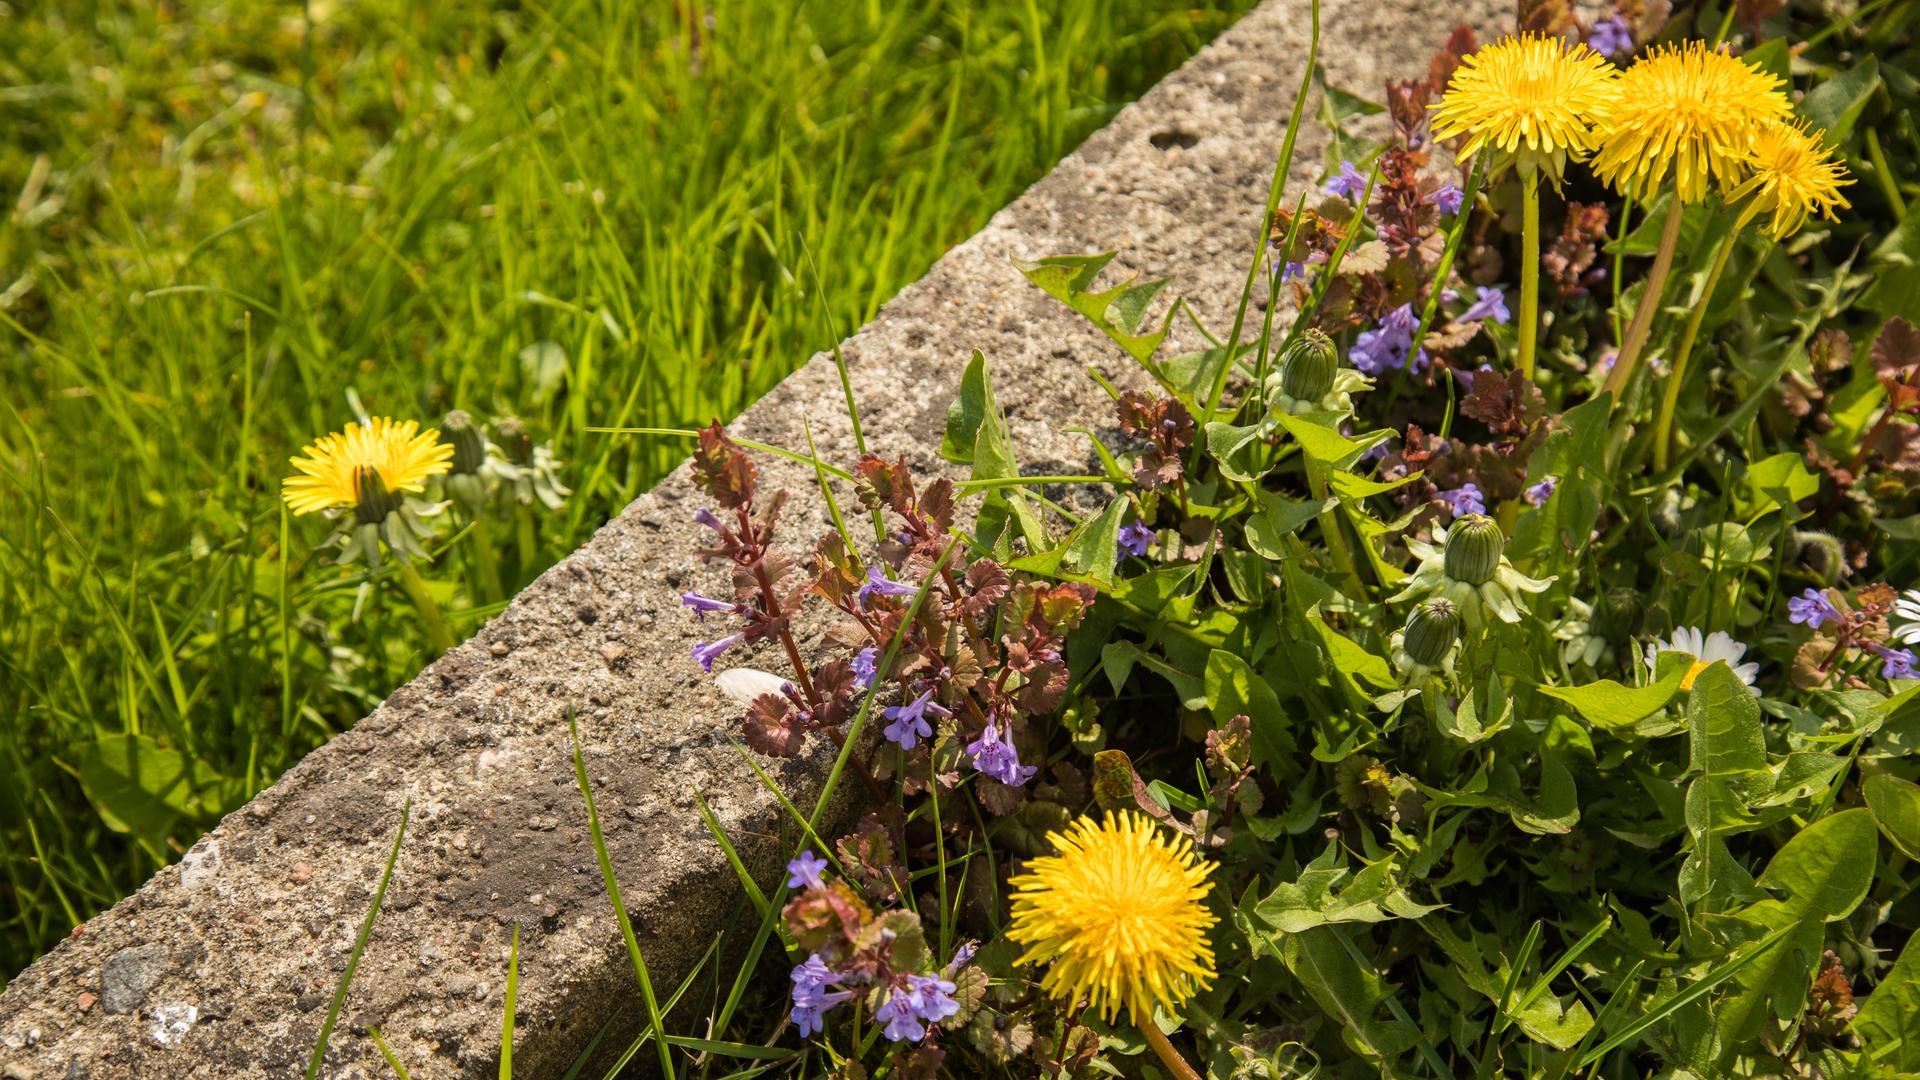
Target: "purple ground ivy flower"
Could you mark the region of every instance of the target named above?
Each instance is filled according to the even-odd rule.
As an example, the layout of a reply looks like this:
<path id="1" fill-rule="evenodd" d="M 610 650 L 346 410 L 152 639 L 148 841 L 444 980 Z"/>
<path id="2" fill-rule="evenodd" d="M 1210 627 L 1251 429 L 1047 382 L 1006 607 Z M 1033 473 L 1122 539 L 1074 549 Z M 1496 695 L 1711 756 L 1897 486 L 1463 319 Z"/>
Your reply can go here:
<path id="1" fill-rule="evenodd" d="M 841 980 L 842 976 L 832 971 L 816 953 L 793 969 L 790 977 L 792 982 L 790 1016 L 803 1039 L 823 1030 L 823 1013 L 854 997 L 851 991 L 827 991 L 826 987 Z"/>
<path id="2" fill-rule="evenodd" d="M 944 974 L 950 977 L 969 964 L 977 951 L 977 944 L 972 941 L 967 941 L 958 947 L 953 956 L 944 970 Z"/>
<path id="3" fill-rule="evenodd" d="M 1280 283 L 1285 284 L 1297 279 L 1303 279 L 1307 271 L 1307 264 L 1303 261 L 1296 260 L 1284 263 L 1280 269 Z"/>
<path id="4" fill-rule="evenodd" d="M 1339 173 L 1325 183 L 1323 190 L 1326 195 L 1355 199 L 1364 193 L 1367 187 L 1367 175 L 1359 172 L 1351 161 L 1342 160 Z"/>
<path id="5" fill-rule="evenodd" d="M 830 866 L 826 860 L 810 850 L 805 850 L 786 864 L 788 878 L 786 884 L 789 889 L 812 888 L 821 887 L 823 883 L 821 875 Z"/>
<path id="6" fill-rule="evenodd" d="M 1154 530 L 1140 523 L 1136 522 L 1121 526 L 1119 533 L 1119 546 L 1123 552 L 1138 557 L 1145 556 L 1155 536 Z"/>
<path id="7" fill-rule="evenodd" d="M 1596 21 L 1586 35 L 1585 43 L 1596 52 L 1610 59 L 1633 52 L 1636 45 L 1631 28 L 1623 18 L 1616 14 Z"/>
<path id="8" fill-rule="evenodd" d="M 896 582 L 886 578 L 878 565 L 869 565 L 867 572 L 867 583 L 856 592 L 856 601 L 863 610 L 867 607 L 869 597 L 875 594 L 894 597 L 912 597 L 919 591 L 917 587 L 906 583 Z"/>
<path id="9" fill-rule="evenodd" d="M 694 514 L 693 519 L 697 523 L 718 531 L 724 529 L 723 523 L 709 510 L 705 508 L 701 508 Z"/>
<path id="10" fill-rule="evenodd" d="M 1457 517 L 1469 514 L 1485 514 L 1486 508 L 1482 493 L 1476 484 L 1469 482 L 1458 488 L 1439 491 L 1436 498 L 1447 504 L 1453 516 Z"/>
<path id="11" fill-rule="evenodd" d="M 1450 182 L 1426 196 L 1427 200 L 1434 205 L 1440 214 L 1450 216 L 1458 213 L 1464 204 L 1464 192 L 1456 185 Z"/>
<path id="12" fill-rule="evenodd" d="M 855 677 L 855 686 L 863 690 L 871 688 L 876 672 L 878 649 L 874 646 L 867 646 L 858 651 L 853 658 L 850 665 Z"/>
<path id="13" fill-rule="evenodd" d="M 1874 652 L 1880 656 L 1883 662 L 1882 677 L 1888 680 L 1901 679 L 1912 679 L 1916 677 L 1915 666 L 1917 658 L 1912 650 L 1903 648 L 1897 649 L 1876 645 L 1871 647 Z"/>
<path id="14" fill-rule="evenodd" d="M 924 693 L 906 703 L 885 708 L 881 715 L 890 722 L 883 730 L 884 736 L 906 750 L 912 750 L 921 739 L 931 739 L 933 730 L 925 715 L 929 710 L 942 717 L 950 715 L 949 711 L 931 700 L 935 688 L 929 687 Z"/>
<path id="15" fill-rule="evenodd" d="M 712 599 L 690 591 L 681 594 L 681 603 L 694 611 L 699 621 L 703 624 L 707 613 L 734 613 L 740 611 L 738 604 Z"/>
<path id="16" fill-rule="evenodd" d="M 903 986 L 896 986 L 888 998 L 875 1013 L 874 1019 L 885 1024 L 883 1033 L 888 1040 L 895 1042 L 909 1041 L 918 1042 L 926 1036 L 925 1023 L 937 1022 L 959 1012 L 959 1005 L 951 996 L 957 986 L 953 982 L 934 976 L 908 975 Z"/>
<path id="17" fill-rule="evenodd" d="M 1017 787 L 1026 784 L 1037 772 L 1037 766 L 1021 765 L 1016 749 L 1007 734 L 1001 731 L 995 723 L 989 722 L 979 738 L 966 746 L 965 750 L 977 771 L 1004 784 Z"/>
<path id="18" fill-rule="evenodd" d="M 1349 351 L 1349 357 L 1358 369 L 1368 374 L 1379 374 L 1387 370 L 1407 367 L 1413 336 L 1419 322 L 1410 303 L 1390 311 L 1381 321 L 1376 329 L 1360 333 Z M 1423 348 L 1413 360 L 1412 369 L 1417 372 L 1425 368 L 1428 358 Z"/>
<path id="19" fill-rule="evenodd" d="M 1557 487 L 1558 476 L 1549 475 L 1536 484 L 1526 488 L 1523 494 L 1529 505 L 1537 507 L 1543 505 L 1550 499 Z"/>
<path id="20" fill-rule="evenodd" d="M 1456 320 L 1461 322 L 1486 320 L 1490 318 L 1497 323 L 1504 325 L 1511 320 L 1511 312 L 1506 304 L 1503 291 L 1497 287 L 1479 286 L 1477 290 L 1478 298 L 1474 304 L 1460 314 Z"/>
<path id="21" fill-rule="evenodd" d="M 1789 599 L 1789 622 L 1804 625 L 1816 630 L 1826 623 L 1841 621 L 1841 615 L 1823 590 L 1810 587 L 1804 590 L 1801 596 Z"/>
<path id="22" fill-rule="evenodd" d="M 742 640 L 744 635 L 737 633 L 706 643 L 697 643 L 692 650 L 692 656 L 706 672 L 711 672 L 715 660 L 724 652 Z"/>

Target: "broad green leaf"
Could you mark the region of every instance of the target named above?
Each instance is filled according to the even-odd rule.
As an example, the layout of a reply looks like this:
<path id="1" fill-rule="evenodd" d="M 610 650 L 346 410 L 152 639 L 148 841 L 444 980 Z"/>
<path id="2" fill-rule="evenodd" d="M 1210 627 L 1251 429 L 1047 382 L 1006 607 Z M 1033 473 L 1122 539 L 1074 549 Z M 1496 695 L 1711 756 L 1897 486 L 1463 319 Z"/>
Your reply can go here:
<path id="1" fill-rule="evenodd" d="M 1088 256 L 1056 256 L 1030 262 L 1016 259 L 1014 264 L 1029 281 L 1085 317 L 1138 361 L 1146 363 L 1165 339 L 1174 311 L 1169 310 L 1157 332 L 1139 333 L 1148 304 L 1167 285 L 1165 279 L 1135 284 L 1135 279 L 1101 292 L 1090 292 L 1091 284 L 1114 257 L 1114 252 Z"/>
<path id="2" fill-rule="evenodd" d="M 1082 525 L 1065 545 L 1065 562 L 1077 568 L 1082 575 L 1104 586 L 1113 583 L 1118 557 L 1118 539 L 1123 517 L 1130 503 L 1123 499 L 1114 499 L 1099 517 Z"/>
<path id="3" fill-rule="evenodd" d="M 1417 1031 L 1409 1025 L 1381 1015 L 1386 1000 L 1398 992 L 1371 967 L 1358 964 L 1341 943 L 1337 927 L 1321 926 L 1296 934 L 1281 935 L 1278 952 L 1283 962 L 1323 1011 L 1333 1020 L 1346 1041 L 1358 1052 L 1383 1067 L 1414 1046 L 1418 1039 Z"/>
<path id="4" fill-rule="evenodd" d="M 1785 904 L 1800 917 L 1830 921 L 1846 917 L 1861 903 L 1872 880 L 1876 858 L 1877 836 L 1874 818 L 1868 809 L 1859 807 L 1822 817 L 1793 836 L 1774 856 L 1757 881 L 1761 887 L 1786 892 Z"/>
<path id="5" fill-rule="evenodd" d="M 1915 1026 L 1915 1017 L 1920 1017 L 1920 935 L 1914 935 L 1907 942 L 1893 967 L 1865 999 L 1851 1025 L 1851 1030 L 1860 1037 L 1868 1055 L 1888 1066 L 1907 1071 L 1920 1071 L 1920 1029 Z"/>
<path id="6" fill-rule="evenodd" d="M 1256 760 L 1269 765 L 1281 765 L 1298 751 L 1290 721 L 1271 686 L 1238 655 L 1221 648 L 1208 653 L 1205 670 L 1205 687 L 1207 704 L 1217 723 L 1224 724 L 1236 715 L 1243 714 L 1250 719 Z"/>
<path id="7" fill-rule="evenodd" d="M 1316 464 L 1332 469 L 1347 469 L 1373 446 L 1393 433 L 1383 430 L 1371 432 L 1355 440 L 1342 435 L 1330 424 L 1301 416 L 1278 415 L 1274 418 L 1293 437 L 1309 460 Z"/>
<path id="8" fill-rule="evenodd" d="M 1820 486 L 1820 478 L 1804 467 L 1802 454 L 1787 452 L 1770 457 L 1754 464 L 1749 468 L 1746 479 L 1755 496 L 1754 502 L 1759 503 L 1763 499 L 1783 509 L 1792 509 L 1800 501 L 1818 493 Z"/>
<path id="9" fill-rule="evenodd" d="M 1889 774 L 1877 773 L 1867 778 L 1861 786 L 1864 798 L 1880 830 L 1894 846 L 1910 859 L 1920 861 L 1920 786 Z"/>
<path id="10" fill-rule="evenodd" d="M 990 411 L 995 411 L 983 353 L 976 349 L 963 373 L 959 388 L 949 408 L 940 449 L 940 454 L 948 460 L 968 464 L 972 463 L 981 424 Z"/>
<path id="11" fill-rule="evenodd" d="M 1876 58 L 1869 52 L 1858 64 L 1838 76 L 1819 82 L 1799 105 L 1799 113 L 1808 120 L 1812 128 L 1823 133 L 1821 138 L 1828 146 L 1845 143 L 1866 104 L 1881 85 L 1881 79 Z"/>
<path id="12" fill-rule="evenodd" d="M 1238 426 L 1216 421 L 1205 425 L 1204 434 L 1207 453 L 1217 464 L 1222 475 L 1228 479 L 1242 483 L 1250 483 L 1256 481 L 1273 467 L 1273 462 L 1266 462 L 1264 467 L 1256 468 L 1250 460 L 1242 461 L 1249 447 L 1265 447 L 1261 438 L 1262 430 L 1260 425 Z"/>
<path id="13" fill-rule="evenodd" d="M 98 809 L 103 822 L 116 831 L 135 833 L 151 839 L 160 839 L 178 818 L 206 819 L 217 815 L 238 798 L 237 782 L 221 776 L 204 763 L 193 760 L 142 735 L 119 734 L 78 745 L 71 752 L 78 766 L 82 788 Z"/>
<path id="14" fill-rule="evenodd" d="M 1288 560 L 1292 555 L 1285 542 L 1286 538 L 1337 504 L 1337 500 L 1295 500 L 1281 494 L 1260 489 L 1256 492 L 1257 504 L 1255 511 L 1248 519 L 1245 534 L 1248 547 L 1265 559 L 1276 561 Z"/>
<path id="15" fill-rule="evenodd" d="M 1415 472 L 1391 481 L 1378 481 L 1345 471 L 1336 469 L 1329 474 L 1328 483 L 1331 491 L 1342 498 L 1350 500 L 1357 500 L 1379 495 L 1395 490 L 1422 477 L 1422 472 Z"/>
<path id="16" fill-rule="evenodd" d="M 1364 680 L 1381 689 L 1390 689 L 1399 685 L 1387 661 L 1331 628 L 1320 615 L 1312 614 L 1307 620 L 1317 631 L 1334 670 L 1342 674 Z"/>
<path id="17" fill-rule="evenodd" d="M 1442 920 L 1422 920 L 1419 925 L 1438 942 L 1452 965 L 1452 971 L 1472 990 L 1498 1006 L 1506 996 L 1505 988 L 1511 974 L 1510 961 L 1500 954 L 1497 940 L 1474 934 L 1474 941 L 1463 938 Z M 1551 994 L 1544 993 L 1524 1005 L 1508 1000 L 1512 1020 L 1531 1038 L 1562 1051 L 1576 1045 L 1594 1025 L 1591 1013 L 1576 998 L 1569 1004 Z M 1484 962 L 1489 956 L 1497 960 L 1497 970 L 1490 973 Z"/>
<path id="18" fill-rule="evenodd" d="M 1710 776 L 1751 773 L 1767 769 L 1767 764 L 1758 706 L 1745 683 L 1723 662 L 1715 662 L 1698 675 L 1689 693 L 1686 710 L 1690 733 L 1689 769 Z"/>
<path id="19" fill-rule="evenodd" d="M 1630 728 L 1667 706 L 1678 692 L 1687 670 L 1677 665 L 1661 678 L 1645 687 L 1629 687 L 1611 680 L 1602 680 L 1576 687 L 1539 686 L 1540 692 L 1568 703 L 1591 725 L 1602 730 L 1615 731 Z"/>
<path id="20" fill-rule="evenodd" d="M 1741 941 L 1758 940 L 1777 927 L 1792 927 L 1787 936 L 1759 950 L 1750 963 L 1734 975 L 1730 989 L 1714 1011 L 1724 1047 L 1731 1051 L 1755 1037 L 1769 1016 L 1786 1021 L 1803 1008 L 1808 988 L 1820 958 L 1823 932 L 1820 922 L 1802 919 L 1790 905 L 1763 899 L 1740 912 L 1740 922 L 1750 927 Z"/>
<path id="21" fill-rule="evenodd" d="M 1306 867 L 1294 882 L 1281 882 L 1255 906 L 1255 913 L 1273 929 L 1283 933 L 1297 933 L 1316 926 L 1349 922 L 1379 922 L 1394 918 L 1419 918 L 1443 905 L 1421 905 L 1405 895 L 1403 884 L 1395 876 L 1397 865 L 1392 857 L 1373 863 L 1355 875 L 1347 871 L 1345 854 L 1339 843 L 1331 843 L 1321 857 Z"/>

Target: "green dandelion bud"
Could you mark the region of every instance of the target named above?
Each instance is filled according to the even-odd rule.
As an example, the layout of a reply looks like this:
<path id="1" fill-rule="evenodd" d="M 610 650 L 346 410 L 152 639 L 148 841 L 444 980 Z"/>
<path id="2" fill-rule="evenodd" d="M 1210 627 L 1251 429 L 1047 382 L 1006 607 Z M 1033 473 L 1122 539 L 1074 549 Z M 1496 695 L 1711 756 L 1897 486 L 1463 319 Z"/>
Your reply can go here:
<path id="1" fill-rule="evenodd" d="M 1849 566 L 1842 543 L 1830 533 L 1814 530 L 1792 530 L 1790 534 L 1790 549 L 1796 559 L 1820 577 L 1826 586 L 1836 585 Z"/>
<path id="2" fill-rule="evenodd" d="M 1490 582 L 1499 566 L 1504 552 L 1505 538 L 1497 522 L 1485 515 L 1469 514 L 1456 519 L 1446 534 L 1444 565 L 1446 577 L 1476 587 Z"/>
<path id="3" fill-rule="evenodd" d="M 369 465 L 356 468 L 353 475 L 356 500 L 355 504 L 356 520 L 362 525 L 379 525 L 392 513 L 400 508 L 404 501 L 404 494 L 389 490 L 378 471 Z"/>
<path id="4" fill-rule="evenodd" d="M 532 464 L 533 444 L 531 436 L 523 420 L 511 416 L 497 419 L 494 424 L 494 438 L 511 462 L 520 465 Z"/>
<path id="5" fill-rule="evenodd" d="M 1282 386 L 1285 393 L 1294 400 L 1317 401 L 1325 397 L 1332 388 L 1338 365 L 1338 357 L 1335 345 L 1327 335 L 1316 329 L 1309 328 L 1287 351 L 1282 360 Z"/>
<path id="6" fill-rule="evenodd" d="M 1618 588 L 1604 594 L 1593 622 L 1593 629 L 1597 636 L 1609 642 L 1621 642 L 1631 638 L 1639 633 L 1645 621 L 1645 604 L 1640 592 L 1630 588 Z"/>
<path id="7" fill-rule="evenodd" d="M 1403 647 L 1407 656 L 1412 662 L 1427 667 L 1438 667 L 1460 636 L 1462 620 L 1454 604 L 1444 599 L 1432 599 L 1416 607 L 1407 619 L 1404 630 Z"/>
<path id="8" fill-rule="evenodd" d="M 446 414 L 442 422 L 440 441 L 454 448 L 451 472 L 455 475 L 469 475 L 478 473 L 486 463 L 486 442 L 483 434 L 470 415 L 463 410 L 455 410 Z"/>

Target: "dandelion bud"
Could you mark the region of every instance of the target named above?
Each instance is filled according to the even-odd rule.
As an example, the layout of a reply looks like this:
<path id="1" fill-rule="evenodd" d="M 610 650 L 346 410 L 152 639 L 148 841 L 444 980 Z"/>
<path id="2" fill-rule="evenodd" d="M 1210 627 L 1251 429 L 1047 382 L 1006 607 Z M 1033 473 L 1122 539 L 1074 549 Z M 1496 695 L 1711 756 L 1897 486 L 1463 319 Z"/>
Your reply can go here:
<path id="1" fill-rule="evenodd" d="M 520 465 L 532 464 L 534 448 L 530 432 L 524 422 L 516 417 L 509 416 L 496 420 L 494 424 L 494 439 L 512 463 Z"/>
<path id="2" fill-rule="evenodd" d="M 1331 389 L 1338 364 L 1336 348 L 1331 339 L 1319 330 L 1308 328 L 1300 339 L 1290 346 L 1282 359 L 1282 389 L 1287 396 L 1299 401 L 1318 401 L 1326 396 Z"/>
<path id="3" fill-rule="evenodd" d="M 440 442 L 450 445 L 454 448 L 451 472 L 455 475 L 477 474 L 484 465 L 486 458 L 484 437 L 470 415 L 463 410 L 455 410 L 446 414 L 441 425 Z"/>
<path id="4" fill-rule="evenodd" d="M 390 491 L 378 471 L 370 466 L 361 466 L 355 469 L 353 476 L 356 499 L 356 520 L 363 525 L 378 525 L 402 505 L 404 496 L 399 493 Z"/>
<path id="5" fill-rule="evenodd" d="M 1618 588 L 1604 594 L 1594 617 L 1593 628 L 1597 636 L 1609 642 L 1622 642 L 1639 634 L 1645 619 L 1645 603 L 1639 592 L 1630 588 Z"/>
<path id="6" fill-rule="evenodd" d="M 1461 634 L 1462 620 L 1454 605 L 1445 599 L 1432 599 L 1418 606 L 1408 617 L 1404 630 L 1403 647 L 1408 657 L 1416 663 L 1428 667 L 1438 667 Z"/>
<path id="7" fill-rule="evenodd" d="M 1467 514 L 1456 519 L 1446 534 L 1444 561 L 1445 574 L 1450 579 L 1477 587 L 1492 579 L 1504 552 L 1505 539 L 1500 527 L 1492 518 L 1479 514 Z"/>
<path id="8" fill-rule="evenodd" d="M 1791 549 L 1796 559 L 1819 576 L 1826 586 L 1836 585 L 1849 568 L 1845 551 L 1840 541 L 1830 533 L 1814 530 L 1794 530 L 1790 533 Z"/>

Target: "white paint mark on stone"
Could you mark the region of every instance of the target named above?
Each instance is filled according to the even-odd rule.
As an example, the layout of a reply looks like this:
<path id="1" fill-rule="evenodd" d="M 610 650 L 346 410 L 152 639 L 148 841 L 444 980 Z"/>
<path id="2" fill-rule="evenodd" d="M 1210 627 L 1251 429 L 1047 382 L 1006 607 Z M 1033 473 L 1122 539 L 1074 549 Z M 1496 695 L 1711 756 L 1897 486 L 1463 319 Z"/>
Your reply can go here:
<path id="1" fill-rule="evenodd" d="M 173 1003 L 155 1007 L 151 1015 L 153 1023 L 150 1033 L 154 1042 L 163 1047 L 168 1046 L 182 1038 L 192 1027 L 198 1016 L 197 1007 L 191 1004 Z"/>
<path id="2" fill-rule="evenodd" d="M 219 865 L 219 841 L 209 838 L 197 844 L 180 860 L 180 884 L 189 889 L 197 889 L 211 882 L 217 874 Z"/>

